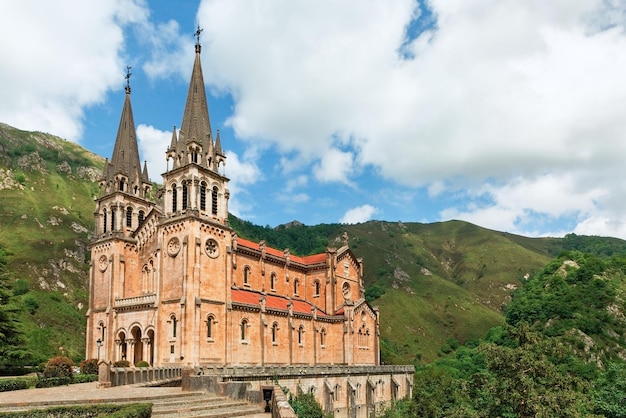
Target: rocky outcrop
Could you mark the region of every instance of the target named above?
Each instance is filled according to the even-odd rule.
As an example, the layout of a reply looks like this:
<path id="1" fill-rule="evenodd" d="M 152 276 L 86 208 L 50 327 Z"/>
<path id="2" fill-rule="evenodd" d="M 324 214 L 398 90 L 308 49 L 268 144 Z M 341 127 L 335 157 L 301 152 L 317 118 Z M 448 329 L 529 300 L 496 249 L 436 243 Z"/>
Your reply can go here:
<path id="1" fill-rule="evenodd" d="M 12 170 L 8 169 L 4 169 L 0 168 L 0 190 L 7 189 L 15 189 L 24 190 L 24 185 L 17 181 Z"/>
<path id="2" fill-rule="evenodd" d="M 71 175 L 72 173 L 72 169 L 68 162 L 66 161 L 64 161 L 56 166 L 56 170 L 60 173 L 68 175 Z"/>
<path id="3" fill-rule="evenodd" d="M 78 177 L 82 179 L 87 179 L 91 181 L 91 182 L 95 182 L 99 180 L 102 175 L 102 170 L 97 169 L 93 167 L 84 167 L 80 166 L 82 167 L 78 167 L 77 172 Z"/>
<path id="4" fill-rule="evenodd" d="M 48 173 L 45 161 L 39 154 L 36 150 L 30 154 L 24 155 L 19 158 L 17 163 L 20 168 L 25 171 L 35 172 Z"/>

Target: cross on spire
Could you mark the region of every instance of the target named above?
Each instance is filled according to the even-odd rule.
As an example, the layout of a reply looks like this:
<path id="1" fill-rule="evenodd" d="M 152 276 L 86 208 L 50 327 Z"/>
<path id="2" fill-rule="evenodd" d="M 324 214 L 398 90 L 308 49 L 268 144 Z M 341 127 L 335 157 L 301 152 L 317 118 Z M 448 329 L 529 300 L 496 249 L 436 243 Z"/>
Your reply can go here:
<path id="1" fill-rule="evenodd" d="M 196 32 L 194 34 L 196 38 L 197 44 L 201 43 L 199 41 L 200 35 L 203 30 L 203 29 L 200 28 L 199 24 L 198 24 Z"/>
<path id="2" fill-rule="evenodd" d="M 130 71 L 132 67 L 131 66 L 127 66 L 127 73 L 125 77 L 126 81 L 126 88 L 125 86 L 126 92 L 129 94 L 131 92 L 130 83 L 130 78 L 132 74 Z"/>

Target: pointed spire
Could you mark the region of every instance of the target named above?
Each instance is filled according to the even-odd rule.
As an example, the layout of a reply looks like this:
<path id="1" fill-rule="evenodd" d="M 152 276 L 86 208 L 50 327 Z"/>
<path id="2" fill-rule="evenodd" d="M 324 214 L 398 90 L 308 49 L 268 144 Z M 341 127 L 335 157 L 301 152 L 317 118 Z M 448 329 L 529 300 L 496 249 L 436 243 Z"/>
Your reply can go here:
<path id="1" fill-rule="evenodd" d="M 144 182 L 144 177 L 147 178 L 147 166 L 145 169 L 145 176 L 141 172 L 141 166 L 139 155 L 133 114 L 130 96 L 131 96 L 130 79 L 131 74 L 130 69 L 132 68 L 128 65 L 126 77 L 125 98 L 113 152 L 110 162 L 105 164 L 104 179 L 107 183 L 113 184 L 116 176 L 120 175 L 126 179 L 127 186 L 120 190 L 129 191 L 132 185 L 138 185 Z M 114 188 L 111 191 L 118 189 Z"/>
<path id="2" fill-rule="evenodd" d="M 218 156 L 224 156 L 222 149 L 221 143 L 220 132 L 218 128 L 216 135 L 215 150 L 215 151 Z"/>
<path id="3" fill-rule="evenodd" d="M 199 39 L 202 30 L 199 26 L 194 36 L 196 36 L 195 59 L 190 82 L 182 123 L 180 129 L 181 137 L 184 136 L 185 145 L 191 142 L 195 142 L 199 144 L 205 152 L 212 148 L 212 134 L 207 101 L 200 56 L 201 49 Z"/>
<path id="4" fill-rule="evenodd" d="M 176 151 L 177 147 L 177 140 L 176 127 L 174 124 L 173 128 L 171 142 L 168 151 Z"/>
<path id="5" fill-rule="evenodd" d="M 146 183 L 149 183 L 150 181 L 148 173 L 147 162 L 148 161 L 144 161 L 144 165 L 142 175 L 142 181 Z"/>

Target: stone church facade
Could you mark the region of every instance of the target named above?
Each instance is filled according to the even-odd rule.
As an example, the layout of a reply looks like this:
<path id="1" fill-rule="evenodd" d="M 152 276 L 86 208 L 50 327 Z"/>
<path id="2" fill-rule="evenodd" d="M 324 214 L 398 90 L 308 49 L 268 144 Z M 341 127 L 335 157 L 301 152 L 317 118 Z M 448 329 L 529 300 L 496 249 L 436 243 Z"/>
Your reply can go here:
<path id="1" fill-rule="evenodd" d="M 374 366 L 379 364 L 379 313 L 364 301 L 363 264 L 351 251 L 346 237 L 341 248 L 328 248 L 324 253 L 301 256 L 238 237 L 228 222 L 229 179 L 223 174 L 226 161 L 219 132 L 214 135 L 211 127 L 200 58 L 201 47 L 198 41 L 195 47 L 195 59 L 180 130 L 174 128 L 170 145 L 164 153 L 168 162 L 160 190 L 153 192 L 146 165 L 140 163 L 131 103 L 131 89 L 127 82 L 123 108 L 112 157 L 106 163 L 100 184 L 101 194 L 96 200 L 94 238 L 92 242 L 86 341 L 86 358 L 98 358 L 107 362 L 126 360 L 132 365 L 144 361 L 154 366 L 246 366 L 327 365 Z"/>

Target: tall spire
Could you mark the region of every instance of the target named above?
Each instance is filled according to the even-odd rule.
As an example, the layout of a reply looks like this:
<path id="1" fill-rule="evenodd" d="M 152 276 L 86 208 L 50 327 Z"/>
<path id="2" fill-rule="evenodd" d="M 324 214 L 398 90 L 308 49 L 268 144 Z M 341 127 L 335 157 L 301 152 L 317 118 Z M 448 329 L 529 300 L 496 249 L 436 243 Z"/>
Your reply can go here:
<path id="1" fill-rule="evenodd" d="M 126 75 L 125 98 L 113 152 L 112 156 L 110 161 L 106 163 L 103 180 L 108 184 L 112 186 L 111 191 L 115 190 L 130 191 L 133 185 L 140 186 L 144 183 L 147 183 L 147 168 L 142 174 L 142 167 L 140 162 L 134 120 L 131 103 L 130 72 L 131 67 L 128 65 Z M 121 188 L 121 182 L 125 183 L 126 187 Z M 138 186 L 138 190 L 143 189 Z"/>
<path id="2" fill-rule="evenodd" d="M 205 88 L 201 64 L 200 54 L 201 48 L 199 38 L 202 30 L 199 26 L 195 33 L 196 38 L 195 53 L 195 59 L 190 82 L 182 123 L 179 131 L 184 139 L 184 145 L 194 142 L 200 145 L 205 152 L 212 148 L 212 134 Z"/>

